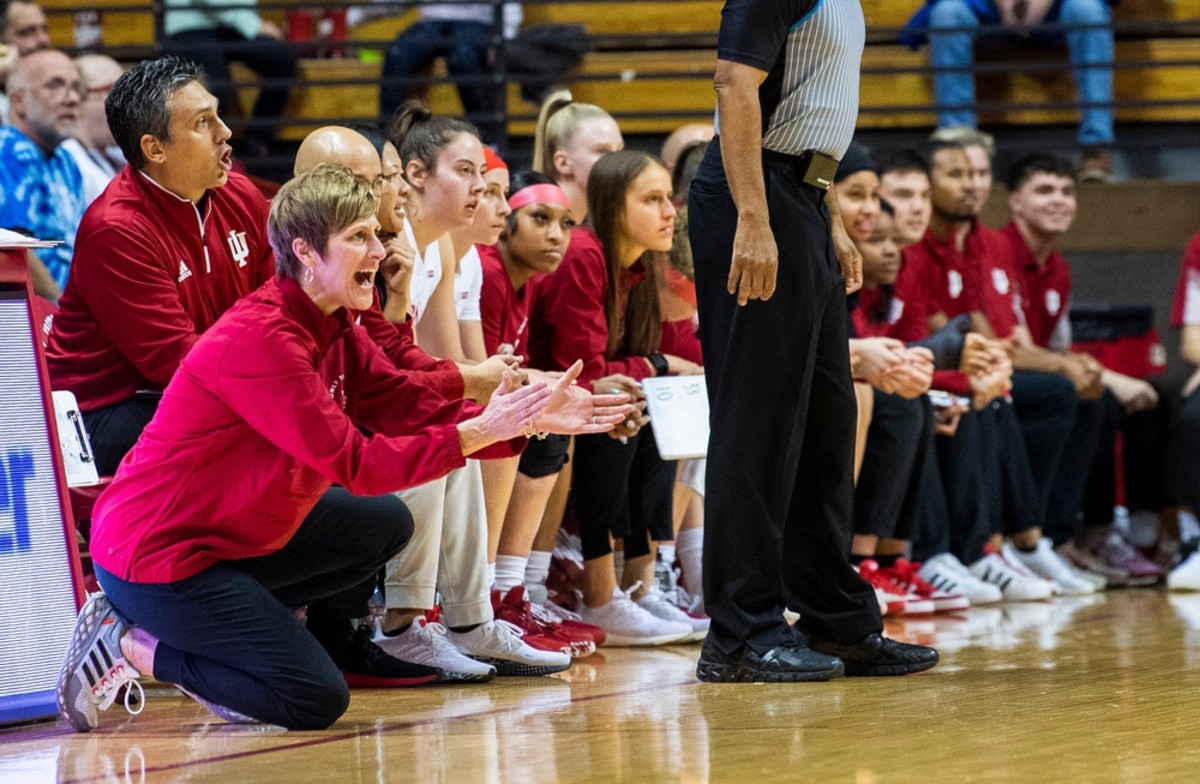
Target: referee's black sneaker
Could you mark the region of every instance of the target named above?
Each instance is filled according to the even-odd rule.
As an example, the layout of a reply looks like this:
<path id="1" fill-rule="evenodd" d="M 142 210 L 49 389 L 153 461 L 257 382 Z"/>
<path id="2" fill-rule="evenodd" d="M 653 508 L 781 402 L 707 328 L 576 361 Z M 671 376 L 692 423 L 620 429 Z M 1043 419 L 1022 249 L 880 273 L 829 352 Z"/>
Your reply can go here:
<path id="1" fill-rule="evenodd" d="M 760 654 L 744 644 L 732 655 L 723 653 L 710 638 L 705 641 L 697 667 L 697 678 L 703 682 L 736 683 L 770 682 L 777 683 L 825 681 L 842 676 L 845 671 L 841 660 L 833 656 L 823 654 L 796 642 L 789 641 Z"/>
<path id="2" fill-rule="evenodd" d="M 885 637 L 879 633 L 873 633 L 854 643 L 840 644 L 830 641 L 812 640 L 812 648 L 829 656 L 836 656 L 844 663 L 846 676 L 888 676 L 912 674 L 929 670 L 939 663 L 939 653 L 931 647 L 902 643 Z"/>

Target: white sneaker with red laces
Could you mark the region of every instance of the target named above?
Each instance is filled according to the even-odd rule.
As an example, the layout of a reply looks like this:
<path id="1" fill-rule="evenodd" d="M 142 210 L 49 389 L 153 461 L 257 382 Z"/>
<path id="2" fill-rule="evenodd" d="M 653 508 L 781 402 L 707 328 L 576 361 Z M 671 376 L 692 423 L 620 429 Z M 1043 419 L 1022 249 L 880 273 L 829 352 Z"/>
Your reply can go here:
<path id="1" fill-rule="evenodd" d="M 898 588 L 909 594 L 914 594 L 921 598 L 932 602 L 936 613 L 966 610 L 970 607 L 970 600 L 965 594 L 938 588 L 923 579 L 918 572 L 919 564 L 914 564 L 903 558 L 898 558 L 892 567 L 881 570 Z"/>

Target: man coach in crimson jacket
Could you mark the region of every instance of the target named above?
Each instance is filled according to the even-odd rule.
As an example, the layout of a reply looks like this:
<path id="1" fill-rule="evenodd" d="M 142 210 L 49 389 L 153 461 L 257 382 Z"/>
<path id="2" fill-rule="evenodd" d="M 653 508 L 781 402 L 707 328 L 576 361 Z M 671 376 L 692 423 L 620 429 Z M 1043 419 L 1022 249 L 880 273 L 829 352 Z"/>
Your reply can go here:
<path id="1" fill-rule="evenodd" d="M 104 105 L 109 124 L 128 164 L 87 210 L 79 229 L 68 282 L 50 333 L 47 357 L 53 388 L 73 392 L 82 411 L 101 475 L 112 475 L 155 412 L 158 397 L 195 341 L 235 302 L 274 275 L 275 262 L 266 237 L 267 202 L 249 180 L 231 170 L 230 130 L 219 117 L 217 99 L 202 85 L 202 71 L 192 62 L 170 57 L 138 64 L 118 80 Z"/>

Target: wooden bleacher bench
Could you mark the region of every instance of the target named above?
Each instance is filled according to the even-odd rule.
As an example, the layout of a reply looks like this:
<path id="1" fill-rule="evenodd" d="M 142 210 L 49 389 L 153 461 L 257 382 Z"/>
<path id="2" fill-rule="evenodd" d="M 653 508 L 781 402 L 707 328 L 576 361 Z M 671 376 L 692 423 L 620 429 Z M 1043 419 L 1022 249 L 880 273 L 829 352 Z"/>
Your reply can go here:
<path id="1" fill-rule="evenodd" d="M 637 52 L 598 52 L 589 54 L 572 76 L 586 76 L 589 80 L 567 81 L 578 100 L 602 105 L 615 115 L 627 133 L 667 133 L 682 122 L 710 120 L 716 102 L 711 82 L 716 52 L 707 49 Z M 1117 62 L 1146 63 L 1141 67 L 1115 70 L 1116 98 L 1147 103 L 1158 101 L 1190 101 L 1192 105 L 1128 106 L 1117 110 L 1117 121 L 1163 122 L 1200 120 L 1200 66 L 1195 65 L 1200 48 L 1200 38 L 1117 41 Z M 869 128 L 919 127 L 935 125 L 933 94 L 926 53 L 894 45 L 870 45 L 864 53 L 859 126 Z M 295 87 L 289 107 L 290 116 L 316 122 L 344 117 L 372 117 L 377 111 L 381 65 L 349 60 L 307 60 L 301 62 L 300 79 L 314 83 Z M 982 123 L 1033 124 L 1072 123 L 1077 116 L 1074 110 L 1040 108 L 1049 103 L 1070 104 L 1076 94 L 1065 62 L 1062 68 L 1031 73 L 991 75 L 978 81 L 980 102 L 1005 102 L 1024 107 L 980 112 Z M 537 107 L 522 101 L 514 84 L 509 87 L 510 133 L 519 136 L 531 136 Z M 462 109 L 453 85 L 436 85 L 426 95 L 434 112 L 461 113 Z M 287 127 L 284 138 L 300 140 L 314 126 Z M 249 71 L 235 70 L 236 78 L 253 80 Z M 335 86 L 320 83 L 354 81 L 361 83 Z M 671 117 L 649 117 L 644 115 L 668 112 Z M 669 78 L 645 78 L 652 73 Z"/>

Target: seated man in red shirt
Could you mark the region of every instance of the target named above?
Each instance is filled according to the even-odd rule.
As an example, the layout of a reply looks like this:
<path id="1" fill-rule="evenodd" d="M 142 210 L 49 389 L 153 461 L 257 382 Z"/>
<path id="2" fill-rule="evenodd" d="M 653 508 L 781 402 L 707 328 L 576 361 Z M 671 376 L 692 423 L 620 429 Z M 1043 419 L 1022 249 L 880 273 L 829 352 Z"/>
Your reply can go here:
<path id="1" fill-rule="evenodd" d="M 1080 566 L 1089 566 L 1101 574 L 1130 573 L 1125 579 L 1136 583 L 1157 581 L 1158 569 L 1138 556 L 1121 558 L 1121 552 L 1130 550 L 1111 525 L 1116 498 L 1114 475 L 1116 433 L 1126 414 L 1126 461 L 1129 508 L 1158 514 L 1164 504 L 1165 444 L 1147 444 L 1155 431 L 1165 436 L 1165 429 L 1156 423 L 1157 391 L 1148 382 L 1102 367 L 1099 374 L 1104 393 L 1094 402 L 1082 402 L 1059 473 L 1058 492 L 1052 494 L 1044 533 L 1060 545 L 1060 551 Z M 1069 263 L 1055 250 L 1055 241 L 1071 227 L 1077 211 L 1075 168 L 1068 161 L 1046 153 L 1033 153 L 1020 158 L 1010 169 L 1007 179 L 1012 220 L 1001 232 L 1010 269 L 1019 283 L 1021 309 L 1025 323 L 1022 337 L 1051 355 L 1044 360 L 1095 362 L 1073 353 L 1070 322 L 1071 280 Z M 1082 530 L 1077 519 L 1083 509 Z"/>
<path id="2" fill-rule="evenodd" d="M 973 533 L 960 535 L 955 554 L 981 578 L 1004 585 L 1013 598 L 1045 598 L 1058 590 L 1085 594 L 1095 588 L 1055 554 L 1041 532 L 1058 468 L 1077 409 L 1076 387 L 1064 377 L 1048 372 L 1013 373 L 1013 403 L 998 400 L 986 407 L 978 418 L 982 432 L 992 434 L 980 439 L 981 446 L 959 455 L 943 455 L 942 464 L 958 468 L 982 459 L 985 468 L 975 474 L 983 493 L 962 479 L 947 482 L 946 490 L 954 519 Z M 957 315 L 968 314 L 974 330 L 988 337 L 1012 341 L 1009 350 L 1014 368 L 1032 370 L 1048 362 L 1022 337 L 1016 283 L 1007 270 L 999 234 L 978 222 L 990 183 L 990 173 L 973 164 L 962 142 L 934 142 L 930 156 L 933 216 L 925 238 L 904 251 L 904 275 L 911 278 L 912 293 L 907 296 L 929 312 L 929 328 L 936 329 Z M 959 450 L 969 443 L 962 429 L 948 445 Z M 1004 531 L 1011 541 L 1001 544 L 994 533 Z M 1034 576 L 1050 581 L 1049 592 L 1037 583 Z"/>
<path id="3" fill-rule="evenodd" d="M 112 475 L 155 412 L 159 397 L 192 345 L 235 301 L 259 287 L 274 274 L 274 261 L 266 236 L 267 204 L 255 186 L 231 169 L 230 131 L 220 119 L 216 100 L 202 85 L 203 72 L 195 64 L 176 58 L 163 58 L 137 64 L 118 79 L 106 101 L 106 112 L 114 137 L 129 163 L 88 208 L 80 225 L 66 289 L 49 335 L 47 362 L 53 388 L 74 392 L 91 440 L 99 474 Z"/>

